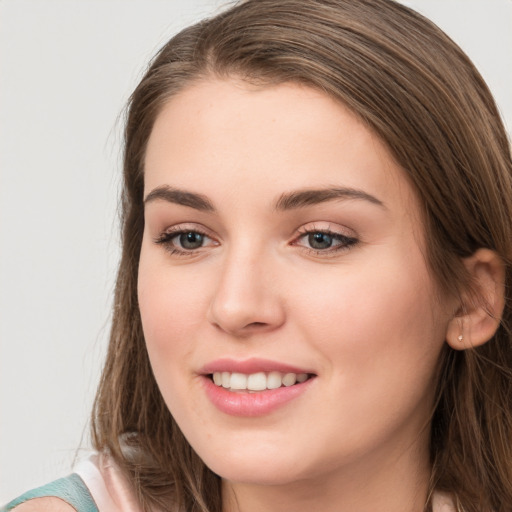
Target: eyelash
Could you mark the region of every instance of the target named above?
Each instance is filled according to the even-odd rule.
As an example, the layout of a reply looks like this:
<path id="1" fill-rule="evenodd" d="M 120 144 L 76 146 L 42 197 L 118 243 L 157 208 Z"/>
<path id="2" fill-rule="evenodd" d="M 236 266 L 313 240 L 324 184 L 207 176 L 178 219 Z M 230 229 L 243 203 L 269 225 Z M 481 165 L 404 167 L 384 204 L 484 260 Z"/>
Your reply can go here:
<path id="1" fill-rule="evenodd" d="M 323 249 L 316 249 L 312 247 L 299 246 L 304 250 L 312 254 L 326 257 L 348 249 L 360 242 L 357 238 L 348 236 L 328 229 L 308 229 L 304 228 L 299 231 L 299 236 L 296 237 L 291 244 L 297 246 L 299 240 L 315 235 L 319 235 L 331 237 L 334 242 L 339 242 L 334 247 L 330 247 Z M 173 240 L 183 235 L 192 234 L 199 235 L 208 239 L 213 240 L 207 233 L 198 228 L 188 229 L 177 227 L 166 231 L 153 240 L 156 244 L 161 245 L 172 255 L 184 257 L 196 255 L 198 251 L 205 246 L 201 246 L 196 249 L 186 249 L 177 247 Z M 218 243 L 213 244 L 218 246 Z"/>
<path id="2" fill-rule="evenodd" d="M 172 255 L 180 256 L 184 257 L 196 255 L 199 249 L 203 248 L 203 245 L 197 249 L 186 249 L 177 247 L 173 242 L 174 239 L 182 235 L 193 234 L 200 235 L 203 237 L 213 240 L 207 233 L 197 228 L 189 229 L 185 229 L 178 227 L 174 228 L 171 228 L 159 235 L 154 241 L 156 244 L 161 245 Z"/>
<path id="3" fill-rule="evenodd" d="M 359 242 L 357 238 L 345 235 L 330 229 L 318 229 L 314 228 L 301 228 L 299 231 L 300 235 L 294 239 L 293 245 L 296 245 L 298 241 L 306 237 L 309 237 L 313 235 L 322 235 L 331 237 L 333 241 L 337 241 L 338 245 L 324 249 L 317 249 L 310 247 L 303 247 L 303 249 L 315 255 L 320 255 L 326 257 L 333 256 L 342 251 L 345 251 Z"/>

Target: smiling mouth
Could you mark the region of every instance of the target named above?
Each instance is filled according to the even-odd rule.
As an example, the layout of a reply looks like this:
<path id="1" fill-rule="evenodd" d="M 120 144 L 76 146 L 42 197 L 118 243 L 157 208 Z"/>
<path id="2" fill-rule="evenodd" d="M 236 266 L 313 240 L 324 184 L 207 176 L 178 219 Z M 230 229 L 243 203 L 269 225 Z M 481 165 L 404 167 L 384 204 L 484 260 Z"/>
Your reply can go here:
<path id="1" fill-rule="evenodd" d="M 276 389 L 283 387 L 290 387 L 304 382 L 314 377 L 314 374 L 302 373 L 284 373 L 276 371 L 266 372 L 259 372 L 248 374 L 227 371 L 225 372 L 214 372 L 208 376 L 216 386 L 224 388 L 229 391 L 238 392 L 258 392 Z"/>

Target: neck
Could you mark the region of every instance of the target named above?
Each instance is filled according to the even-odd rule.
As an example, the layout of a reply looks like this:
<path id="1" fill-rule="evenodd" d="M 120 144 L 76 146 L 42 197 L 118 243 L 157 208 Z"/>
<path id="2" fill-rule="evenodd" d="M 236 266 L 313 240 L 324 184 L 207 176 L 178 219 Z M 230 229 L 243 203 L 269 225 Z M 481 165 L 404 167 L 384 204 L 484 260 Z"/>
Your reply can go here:
<path id="1" fill-rule="evenodd" d="M 335 470 L 301 480 L 268 484 L 264 483 L 244 483 L 223 481 L 223 512 L 309 512 L 313 510 L 322 510 L 322 512 L 371 512 L 392 510 L 396 512 L 424 512 L 430 474 L 428 451 L 423 444 L 423 449 L 419 448 L 417 444 L 398 457 L 371 457 L 371 461 L 360 461 L 356 464 L 348 464 Z"/>

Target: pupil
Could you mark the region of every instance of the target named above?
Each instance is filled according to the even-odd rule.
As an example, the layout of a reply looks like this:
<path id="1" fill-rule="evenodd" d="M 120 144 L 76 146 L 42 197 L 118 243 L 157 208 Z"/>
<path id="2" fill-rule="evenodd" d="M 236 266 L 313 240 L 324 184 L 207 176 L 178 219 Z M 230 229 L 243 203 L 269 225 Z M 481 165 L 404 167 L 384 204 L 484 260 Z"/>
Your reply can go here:
<path id="1" fill-rule="evenodd" d="M 184 233 L 180 235 L 180 243 L 183 248 L 188 249 L 196 249 L 202 246 L 203 240 L 203 235 L 193 232 L 187 232 L 189 233 Z"/>
<path id="2" fill-rule="evenodd" d="M 329 234 L 317 232 L 309 235 L 309 243 L 312 248 L 317 249 L 322 249 L 331 248 L 333 240 L 332 236 L 328 235 Z"/>

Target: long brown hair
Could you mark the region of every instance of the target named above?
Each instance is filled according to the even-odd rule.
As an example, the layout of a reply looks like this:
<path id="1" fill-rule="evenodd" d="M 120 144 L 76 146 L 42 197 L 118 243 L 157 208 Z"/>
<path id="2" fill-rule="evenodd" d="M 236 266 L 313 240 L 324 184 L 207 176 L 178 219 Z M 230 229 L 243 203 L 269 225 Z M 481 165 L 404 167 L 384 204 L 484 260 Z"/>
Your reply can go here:
<path id="1" fill-rule="evenodd" d="M 260 85 L 297 82 L 314 87 L 337 99 L 357 114 L 387 145 L 417 191 L 423 210 L 427 244 L 427 261 L 436 280 L 448 292 L 458 294 L 469 286 L 462 259 L 482 247 L 494 250 L 506 264 L 506 303 L 500 326 L 492 340 L 475 350 L 455 351 L 446 345 L 440 358 L 436 407 L 433 413 L 430 446 L 432 469 L 431 489 L 449 492 L 465 512 L 504 512 L 512 507 L 512 271 L 512 165 L 509 143 L 494 101 L 485 83 L 466 55 L 435 25 L 413 11 L 391 0 L 247 0 L 208 20 L 189 27 L 171 39 L 155 57 L 129 102 L 126 121 L 124 163 L 124 188 L 122 192 L 122 254 L 117 281 L 110 346 L 93 413 L 93 442 L 97 450 L 107 450 L 134 484 L 144 509 L 221 512 L 220 481 L 201 461 L 184 438 L 163 401 L 148 361 L 137 301 L 137 271 L 144 223 L 143 202 L 144 160 L 146 145 L 156 118 L 168 99 L 195 81 L 208 76 L 224 77 L 235 76 Z"/>

